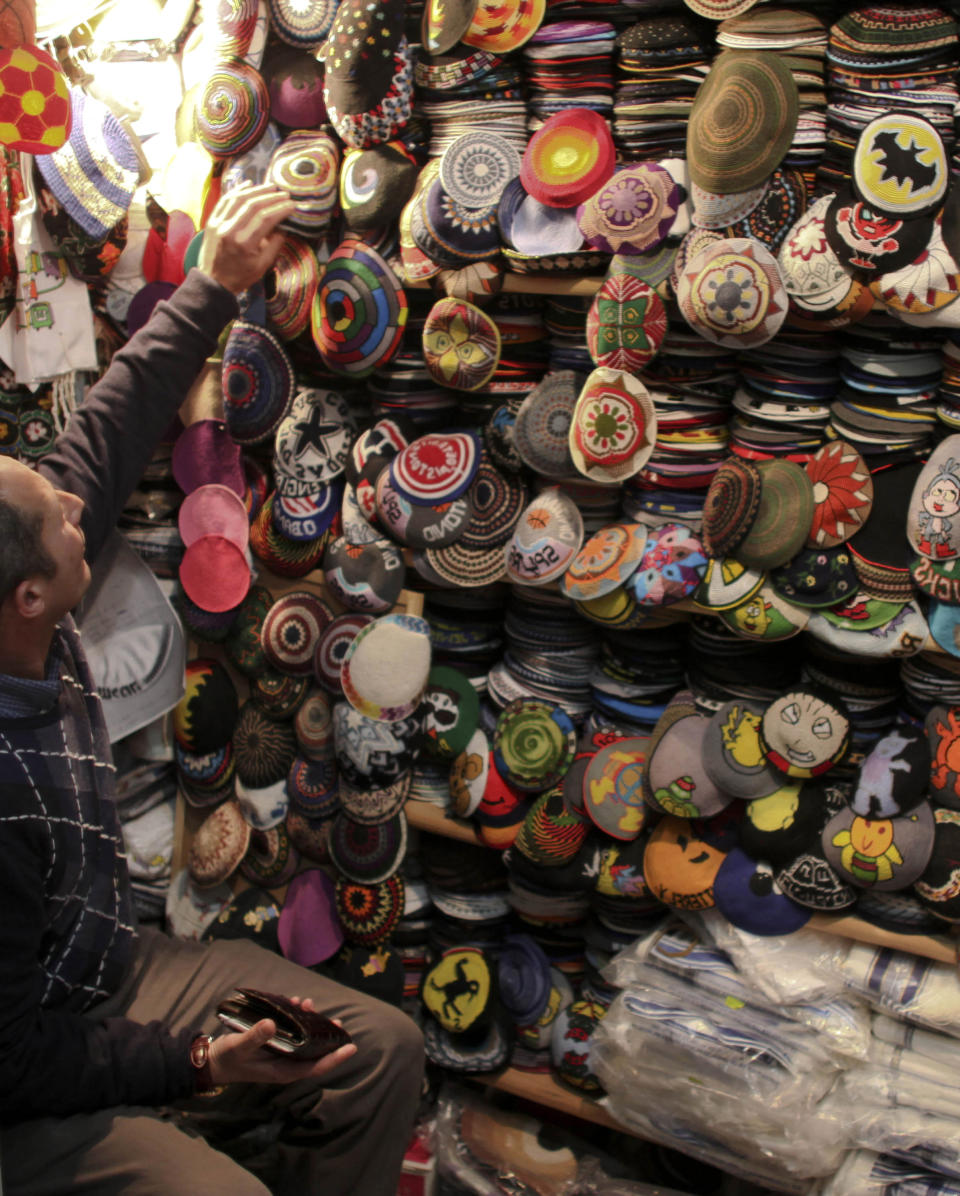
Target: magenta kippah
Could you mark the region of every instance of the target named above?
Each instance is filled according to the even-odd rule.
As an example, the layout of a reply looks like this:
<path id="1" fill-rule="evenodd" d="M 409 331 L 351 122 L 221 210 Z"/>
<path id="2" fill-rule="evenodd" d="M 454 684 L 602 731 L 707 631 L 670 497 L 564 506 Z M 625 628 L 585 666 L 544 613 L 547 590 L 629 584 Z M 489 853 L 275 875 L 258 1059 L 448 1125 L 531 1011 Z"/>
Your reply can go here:
<path id="1" fill-rule="evenodd" d="M 241 449 L 231 437 L 224 420 L 208 419 L 194 422 L 184 429 L 177 440 L 172 453 L 172 469 L 174 480 L 187 495 L 200 486 L 209 483 L 224 484 L 243 497 L 247 490 L 242 461 Z"/>
<path id="2" fill-rule="evenodd" d="M 202 611 L 217 612 L 231 610 L 242 602 L 250 588 L 251 572 L 245 553 L 234 543 L 220 535 L 205 535 L 194 541 L 186 551 L 180 565 L 179 576 L 185 593 Z"/>

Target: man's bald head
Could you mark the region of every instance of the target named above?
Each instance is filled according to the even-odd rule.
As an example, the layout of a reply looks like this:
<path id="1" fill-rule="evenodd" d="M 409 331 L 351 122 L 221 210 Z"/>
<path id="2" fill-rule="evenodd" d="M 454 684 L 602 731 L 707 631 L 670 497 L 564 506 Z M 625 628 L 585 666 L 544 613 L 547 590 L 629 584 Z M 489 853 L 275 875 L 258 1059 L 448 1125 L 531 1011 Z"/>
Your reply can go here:
<path id="1" fill-rule="evenodd" d="M 23 464 L 9 457 L 0 457 L 0 603 L 23 581 L 30 576 L 53 577 L 58 566 L 43 543 L 43 531 L 46 514 L 44 499 L 47 490 L 52 491 L 50 484 Z"/>

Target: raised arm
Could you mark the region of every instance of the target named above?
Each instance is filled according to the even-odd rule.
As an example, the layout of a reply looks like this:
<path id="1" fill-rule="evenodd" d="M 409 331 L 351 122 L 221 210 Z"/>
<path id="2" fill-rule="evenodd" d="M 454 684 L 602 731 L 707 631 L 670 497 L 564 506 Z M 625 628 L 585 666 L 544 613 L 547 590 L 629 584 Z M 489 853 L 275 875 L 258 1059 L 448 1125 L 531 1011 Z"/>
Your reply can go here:
<path id="1" fill-rule="evenodd" d="M 271 186 L 237 188 L 219 201 L 205 229 L 200 261 L 169 301 L 159 303 L 148 323 L 115 355 L 106 373 L 90 390 L 51 453 L 43 458 L 38 468 L 56 488 L 79 494 L 86 504 L 83 519 L 88 562 L 95 557 L 141 477 L 163 433 L 178 410 L 228 321 L 237 315 L 236 295 L 259 280 L 275 259 L 282 238 L 276 227 L 294 208 L 286 194 Z"/>

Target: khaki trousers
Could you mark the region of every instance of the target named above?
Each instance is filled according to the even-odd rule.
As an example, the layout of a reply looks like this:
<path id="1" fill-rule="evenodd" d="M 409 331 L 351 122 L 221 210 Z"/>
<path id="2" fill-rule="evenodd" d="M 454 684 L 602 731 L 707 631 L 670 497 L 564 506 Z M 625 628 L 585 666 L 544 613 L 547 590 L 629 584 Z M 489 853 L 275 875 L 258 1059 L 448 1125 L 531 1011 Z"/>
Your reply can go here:
<path id="1" fill-rule="evenodd" d="M 173 1030 L 195 1025 L 213 1034 L 218 1028 L 215 1005 L 237 985 L 313 998 L 318 1010 L 340 1019 L 359 1047 L 355 1056 L 320 1081 L 301 1081 L 287 1086 L 233 1085 L 214 1095 L 192 1097 L 174 1109 L 114 1108 L 62 1118 L 35 1119 L 0 1128 L 0 1159 L 4 1196 L 63 1196 L 67 1193 L 142 1196 L 266 1196 L 270 1192 L 303 1196 L 395 1196 L 402 1158 L 408 1144 L 419 1096 L 424 1062 L 422 1036 L 412 1020 L 398 1009 L 335 983 L 244 940 L 196 944 L 170 939 L 154 930 L 143 930 L 134 970 L 122 989 L 90 1014 L 98 1019 L 123 1015 L 142 1023 L 158 1018 Z M 216 1146 L 249 1163 L 249 1170 Z"/>

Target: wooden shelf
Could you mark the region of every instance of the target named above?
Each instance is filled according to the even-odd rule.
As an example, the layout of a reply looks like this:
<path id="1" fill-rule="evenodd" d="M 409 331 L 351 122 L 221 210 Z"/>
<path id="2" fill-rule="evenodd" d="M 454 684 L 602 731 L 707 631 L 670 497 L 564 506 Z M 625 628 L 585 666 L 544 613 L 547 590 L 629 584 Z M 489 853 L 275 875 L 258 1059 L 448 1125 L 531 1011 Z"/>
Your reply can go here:
<path id="1" fill-rule="evenodd" d="M 504 277 L 503 293 L 543 295 L 593 297 L 597 292 L 604 281 L 603 276 L 591 276 L 562 273 L 525 274 L 507 271 Z M 430 289 L 432 283 L 428 281 L 403 282 L 404 289 L 417 290 Z"/>
<path id="2" fill-rule="evenodd" d="M 807 925 L 812 929 L 853 940 L 925 957 L 938 962 L 960 965 L 960 938 L 945 932 L 943 936 L 913 935 L 891 932 L 852 916 L 840 915 L 814 914 Z M 439 807 L 428 802 L 411 799 L 404 805 L 409 826 L 450 838 L 482 845 L 483 841 L 469 822 L 448 817 Z"/>
<path id="3" fill-rule="evenodd" d="M 515 1068 L 508 1068 L 501 1072 L 473 1074 L 464 1078 L 585 1121 L 640 1137 L 618 1121 L 595 1099 L 578 1093 L 562 1084 L 551 1074 L 526 1072 Z"/>

